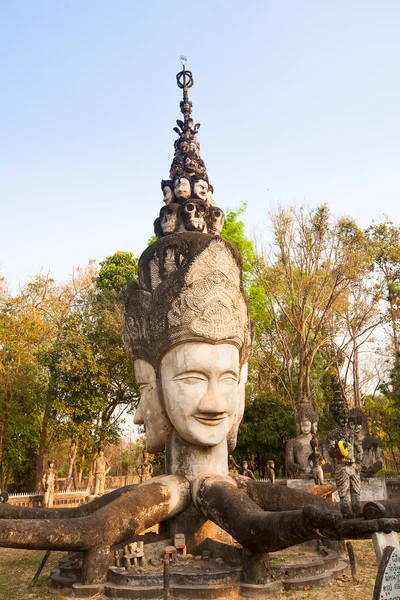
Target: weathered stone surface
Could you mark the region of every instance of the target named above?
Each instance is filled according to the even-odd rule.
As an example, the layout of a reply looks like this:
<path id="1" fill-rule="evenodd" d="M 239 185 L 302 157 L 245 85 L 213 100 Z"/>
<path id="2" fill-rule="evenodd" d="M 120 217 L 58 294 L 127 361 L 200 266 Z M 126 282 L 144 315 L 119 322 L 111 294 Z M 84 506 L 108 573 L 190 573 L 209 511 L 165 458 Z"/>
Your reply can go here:
<path id="1" fill-rule="evenodd" d="M 0 528 L 0 546 L 36 549 L 88 550 L 112 545 L 128 539 L 154 524 L 182 511 L 190 503 L 190 492 L 188 483 L 183 477 L 171 476 L 145 483 L 116 498 L 114 502 L 105 505 L 94 514 L 74 519 L 36 520 L 2 520 Z"/>
<path id="2" fill-rule="evenodd" d="M 394 532 L 387 534 L 379 532 L 372 535 L 372 539 L 376 557 L 378 566 L 380 565 L 384 552 L 387 547 L 400 548 L 398 534 Z"/>
<path id="3" fill-rule="evenodd" d="M 281 581 L 275 581 L 264 585 L 260 585 L 247 583 L 242 583 L 240 586 L 240 597 L 245 598 L 257 598 L 263 600 L 275 597 L 283 589 Z"/>

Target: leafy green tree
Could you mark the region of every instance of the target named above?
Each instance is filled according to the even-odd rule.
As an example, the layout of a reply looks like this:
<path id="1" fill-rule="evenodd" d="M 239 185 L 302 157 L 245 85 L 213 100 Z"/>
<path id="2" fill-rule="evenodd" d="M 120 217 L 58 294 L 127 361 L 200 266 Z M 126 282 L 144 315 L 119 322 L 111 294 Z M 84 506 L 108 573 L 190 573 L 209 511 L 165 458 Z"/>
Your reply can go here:
<path id="1" fill-rule="evenodd" d="M 67 436 L 75 440 L 80 450 L 81 480 L 84 467 L 90 465 L 99 443 L 115 444 L 120 434 L 120 422 L 123 414 L 133 411 L 138 399 L 138 392 L 135 381 L 133 369 L 126 355 L 122 341 L 123 301 L 123 287 L 126 281 L 137 275 L 137 261 L 132 254 L 118 252 L 104 260 L 98 276 L 92 280 L 92 284 L 82 296 L 66 322 L 61 335 L 52 349 L 50 367 L 56 393 L 56 401 L 54 405 L 57 413 L 59 435 Z"/>
<path id="2" fill-rule="evenodd" d="M 137 279 L 138 269 L 138 259 L 130 252 L 117 251 L 113 255 L 106 257 L 106 259 L 100 262 L 100 270 L 97 278 L 96 279 L 96 285 L 99 290 L 107 290 L 112 289 L 118 291 L 122 290 L 128 281 Z"/>
<path id="3" fill-rule="evenodd" d="M 225 220 L 223 229 L 221 233 L 221 237 L 232 243 L 238 248 L 243 260 L 243 269 L 245 278 L 247 278 L 253 273 L 255 254 L 254 245 L 252 241 L 248 239 L 245 233 L 245 224 L 241 217 L 242 217 L 245 212 L 248 204 L 243 201 L 238 209 L 227 209 L 225 215 Z"/>
<path id="4" fill-rule="evenodd" d="M 296 434 L 291 403 L 269 393 L 248 399 L 245 409 L 244 417 L 239 430 L 237 446 L 233 455 L 240 460 L 250 460 L 256 470 L 256 474 L 262 478 L 266 477 L 267 460 L 275 460 L 277 472 L 284 464 L 284 453 L 285 441 Z"/>
<path id="5" fill-rule="evenodd" d="M 280 209 L 271 214 L 274 238 L 274 243 L 270 252 L 256 258 L 256 283 L 252 299 L 258 303 L 255 314 L 264 315 L 258 324 L 258 348 L 272 370 L 273 376 L 290 400 L 294 410 L 303 402 L 310 402 L 318 389 L 322 377 L 331 365 L 331 357 L 325 351 L 332 343 L 332 327 L 335 317 L 347 303 L 350 285 L 358 280 L 365 271 L 366 259 L 361 252 L 355 224 L 346 219 L 332 220 L 327 206 L 323 205 L 313 210 Z M 325 354 L 325 365 L 316 369 L 317 361 Z"/>
<path id="6" fill-rule="evenodd" d="M 380 223 L 375 223 L 367 229 L 366 234 L 373 253 L 372 260 L 375 267 L 375 271 L 382 277 L 387 291 L 388 313 L 388 320 L 391 326 L 392 333 L 394 357 L 396 362 L 400 364 L 400 336 L 399 332 L 400 314 L 400 227 L 396 227 L 388 218 Z"/>

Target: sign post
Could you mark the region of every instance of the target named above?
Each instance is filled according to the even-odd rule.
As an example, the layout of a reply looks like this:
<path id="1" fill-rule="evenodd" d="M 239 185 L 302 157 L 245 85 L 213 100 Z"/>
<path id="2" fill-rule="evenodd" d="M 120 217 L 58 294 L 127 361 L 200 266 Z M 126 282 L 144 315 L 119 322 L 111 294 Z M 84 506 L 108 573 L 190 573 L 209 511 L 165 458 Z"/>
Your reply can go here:
<path id="1" fill-rule="evenodd" d="M 387 546 L 384 551 L 379 567 L 373 594 L 373 600 L 400 600 L 400 549 L 392 546 Z"/>

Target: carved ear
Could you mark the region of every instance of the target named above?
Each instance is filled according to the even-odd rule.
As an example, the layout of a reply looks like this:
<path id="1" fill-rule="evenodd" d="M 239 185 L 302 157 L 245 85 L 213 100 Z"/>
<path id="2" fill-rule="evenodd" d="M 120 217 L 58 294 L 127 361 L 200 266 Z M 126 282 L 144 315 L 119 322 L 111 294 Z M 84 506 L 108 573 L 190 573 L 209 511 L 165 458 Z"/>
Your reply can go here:
<path id="1" fill-rule="evenodd" d="M 181 131 L 176 127 L 174 127 L 173 130 L 174 131 L 179 135 L 181 136 Z"/>
<path id="2" fill-rule="evenodd" d="M 198 124 L 195 124 L 194 129 L 194 133 L 197 133 L 200 127 L 200 123 L 196 123 Z"/>
<path id="3" fill-rule="evenodd" d="M 177 125 L 183 130 L 184 126 L 184 125 L 183 121 L 178 119 L 179 120 L 176 120 Z"/>

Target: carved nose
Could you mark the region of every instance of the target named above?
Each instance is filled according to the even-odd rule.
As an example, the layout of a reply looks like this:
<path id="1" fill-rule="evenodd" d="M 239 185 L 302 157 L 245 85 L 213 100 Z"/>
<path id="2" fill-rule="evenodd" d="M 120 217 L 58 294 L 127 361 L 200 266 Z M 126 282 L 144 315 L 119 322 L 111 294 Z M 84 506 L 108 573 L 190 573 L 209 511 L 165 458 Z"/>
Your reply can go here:
<path id="1" fill-rule="evenodd" d="M 206 394 L 202 398 L 199 405 L 198 409 L 200 413 L 215 414 L 219 414 L 227 412 L 228 405 L 225 397 L 220 391 L 216 382 L 210 381 Z"/>
<path id="2" fill-rule="evenodd" d="M 142 401 L 143 400 L 140 400 L 135 413 L 134 418 L 134 423 L 140 425 L 144 424 L 143 406 Z"/>

